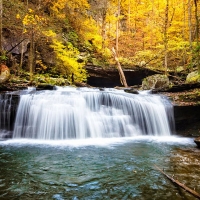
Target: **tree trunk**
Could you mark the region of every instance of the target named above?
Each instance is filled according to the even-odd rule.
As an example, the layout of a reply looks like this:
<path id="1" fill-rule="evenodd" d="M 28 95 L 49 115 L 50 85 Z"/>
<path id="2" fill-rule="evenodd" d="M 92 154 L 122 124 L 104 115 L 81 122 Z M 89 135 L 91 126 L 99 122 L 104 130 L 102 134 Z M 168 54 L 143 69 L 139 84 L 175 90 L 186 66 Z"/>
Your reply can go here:
<path id="1" fill-rule="evenodd" d="M 34 81 L 33 80 L 33 67 L 34 53 L 34 34 L 32 29 L 31 36 L 30 46 L 29 57 L 29 63 L 30 77 L 30 82 Z"/>
<path id="2" fill-rule="evenodd" d="M 102 40 L 102 50 L 104 51 L 105 50 L 105 46 L 106 34 L 106 23 L 107 9 L 107 0 L 106 0 L 102 3 L 104 4 L 103 7 L 101 15 L 102 15 L 102 34 L 101 32 Z"/>
<path id="3" fill-rule="evenodd" d="M 191 0 L 188 0 L 188 20 L 189 34 L 189 39 L 190 49 L 192 52 L 192 15 L 191 4 Z"/>
<path id="4" fill-rule="evenodd" d="M 117 15 L 116 30 L 116 54 L 118 57 L 118 53 L 119 39 L 119 31 L 120 17 L 120 0 L 118 0 L 118 11 Z"/>
<path id="5" fill-rule="evenodd" d="M 131 0 L 129 0 L 128 7 L 128 32 L 130 35 L 131 29 Z"/>
<path id="6" fill-rule="evenodd" d="M 23 63 L 24 51 L 24 40 L 21 44 L 21 51 L 20 62 L 18 70 L 18 73 L 19 75 L 22 68 Z M 22 31 L 22 41 L 24 37 L 23 35 L 25 28 L 24 24 L 23 26 Z M 26 13 L 28 10 L 28 5 L 29 1 L 27 0 L 26 3 Z"/>
<path id="7" fill-rule="evenodd" d="M 199 41 L 199 26 L 198 11 L 198 6 L 197 1 L 199 0 L 194 0 L 195 8 L 195 12 L 196 26 L 196 44 L 197 48 L 196 52 L 196 56 L 195 56 L 197 60 L 198 72 L 199 76 L 200 74 L 200 60 L 199 56 L 200 58 L 200 55 L 199 44 L 200 46 Z"/>
<path id="8" fill-rule="evenodd" d="M 112 50 L 113 56 L 115 60 L 117 63 L 117 67 L 119 74 L 121 83 L 124 87 L 128 87 L 125 76 L 122 69 L 119 61 L 115 50 L 113 46 Z"/>
<path id="9" fill-rule="evenodd" d="M 3 0 L 0 0 L 0 53 L 2 53 L 2 25 L 3 11 Z"/>
<path id="10" fill-rule="evenodd" d="M 156 168 L 164 175 L 170 180 L 174 183 L 181 187 L 188 192 L 199 199 L 200 199 L 200 194 L 184 185 L 185 184 L 180 183 L 179 181 L 174 179 L 168 175 L 157 166 L 155 165 Z"/>
<path id="11" fill-rule="evenodd" d="M 164 58 L 165 74 L 166 76 L 168 73 L 168 30 L 169 14 L 169 0 L 166 0 L 165 16 L 164 31 L 164 48 L 165 54 Z"/>

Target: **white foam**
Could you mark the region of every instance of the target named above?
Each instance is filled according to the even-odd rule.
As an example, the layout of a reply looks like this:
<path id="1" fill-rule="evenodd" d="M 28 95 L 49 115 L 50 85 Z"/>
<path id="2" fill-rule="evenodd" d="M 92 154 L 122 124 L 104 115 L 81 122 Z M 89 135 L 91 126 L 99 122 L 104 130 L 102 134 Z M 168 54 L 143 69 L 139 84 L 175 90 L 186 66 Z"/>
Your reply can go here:
<path id="1" fill-rule="evenodd" d="M 145 143 L 165 143 L 171 145 L 175 144 L 180 145 L 190 145 L 194 144 L 194 139 L 192 138 L 181 137 L 175 136 L 168 136 L 164 137 L 156 136 L 137 136 L 133 137 L 115 138 L 99 138 L 91 139 L 93 138 L 87 139 L 81 139 L 61 140 L 48 140 L 28 139 L 11 139 L 3 141 L 0 142 L 0 145 L 23 146 L 31 145 L 36 146 L 44 146 L 65 147 L 76 147 L 74 148 L 89 146 L 91 146 L 110 147 L 127 143 L 136 143 L 140 142 Z"/>

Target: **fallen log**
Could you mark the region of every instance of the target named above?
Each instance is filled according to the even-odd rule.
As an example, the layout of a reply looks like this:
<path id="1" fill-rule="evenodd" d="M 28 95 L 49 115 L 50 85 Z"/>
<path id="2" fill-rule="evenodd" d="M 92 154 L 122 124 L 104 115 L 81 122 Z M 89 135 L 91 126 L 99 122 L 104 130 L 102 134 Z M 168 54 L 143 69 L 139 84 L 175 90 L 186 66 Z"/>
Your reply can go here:
<path id="1" fill-rule="evenodd" d="M 155 164 L 156 169 L 158 170 L 170 180 L 174 183 L 181 187 L 191 194 L 199 199 L 200 199 L 200 194 L 186 186 L 177 180 L 174 179 L 168 175 L 162 170 L 157 166 Z"/>
<path id="2" fill-rule="evenodd" d="M 113 46 L 112 50 L 113 56 L 115 60 L 117 63 L 117 67 L 119 74 L 121 83 L 124 87 L 128 87 L 124 73 L 121 67 L 121 65 L 118 58 L 115 50 Z"/>

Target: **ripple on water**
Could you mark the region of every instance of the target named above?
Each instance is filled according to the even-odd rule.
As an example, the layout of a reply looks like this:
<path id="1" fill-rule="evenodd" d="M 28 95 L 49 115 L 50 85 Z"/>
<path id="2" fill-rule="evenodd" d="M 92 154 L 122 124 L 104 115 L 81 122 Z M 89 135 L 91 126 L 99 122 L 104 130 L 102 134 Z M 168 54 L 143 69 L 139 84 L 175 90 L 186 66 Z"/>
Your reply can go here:
<path id="1" fill-rule="evenodd" d="M 6 142 L 0 143 L 0 199 L 24 199 L 28 200 L 35 199 L 129 199 L 143 199 L 145 200 L 150 198 L 158 200 L 170 199 L 177 200 L 184 198 L 191 200 L 194 198 L 173 185 L 159 172 L 154 167 L 155 164 L 164 169 L 167 174 L 171 175 L 175 174 L 177 178 L 191 188 L 195 187 L 196 191 L 200 191 L 200 174 L 199 170 L 200 156 L 200 150 L 195 149 L 195 145 L 191 143 L 192 139 L 186 139 L 178 142 L 177 138 L 166 142 L 153 138 L 148 139 L 132 140 L 125 139 L 114 143 L 108 140 L 107 145 L 80 145 L 80 147 L 61 144 L 62 148 L 57 144 L 56 145 L 24 144 L 17 145 L 13 143 Z"/>

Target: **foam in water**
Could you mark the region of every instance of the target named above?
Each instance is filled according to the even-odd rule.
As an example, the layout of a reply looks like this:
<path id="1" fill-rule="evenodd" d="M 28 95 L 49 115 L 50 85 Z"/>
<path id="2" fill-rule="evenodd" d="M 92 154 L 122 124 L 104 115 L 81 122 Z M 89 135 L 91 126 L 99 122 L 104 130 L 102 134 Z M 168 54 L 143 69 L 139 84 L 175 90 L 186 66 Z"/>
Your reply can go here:
<path id="1" fill-rule="evenodd" d="M 104 91 L 100 91 L 97 89 L 90 89 L 86 88 L 78 89 L 70 87 L 66 87 L 51 91 L 35 91 L 30 94 L 24 93 L 21 97 L 19 105 L 14 129 L 13 138 L 28 138 L 46 140 L 59 140 L 74 139 L 97 138 L 131 137 L 141 135 L 153 135 L 158 136 L 162 135 L 169 136 L 171 132 L 171 122 L 173 122 L 173 107 L 167 100 L 160 96 L 147 94 L 130 94 L 123 91 L 112 89 L 105 89 Z"/>

